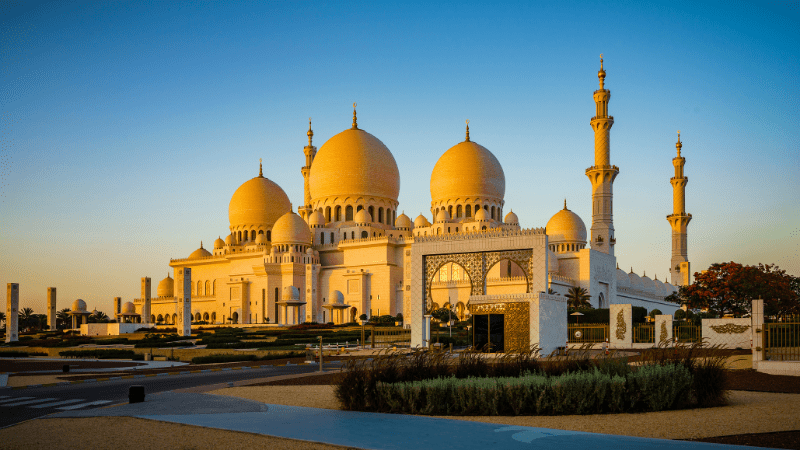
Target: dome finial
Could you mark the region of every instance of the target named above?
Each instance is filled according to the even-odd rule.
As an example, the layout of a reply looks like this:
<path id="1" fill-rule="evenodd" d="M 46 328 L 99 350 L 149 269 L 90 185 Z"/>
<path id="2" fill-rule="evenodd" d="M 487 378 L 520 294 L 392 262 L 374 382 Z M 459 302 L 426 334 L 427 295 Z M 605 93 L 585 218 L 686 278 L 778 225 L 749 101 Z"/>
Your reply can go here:
<path id="1" fill-rule="evenodd" d="M 619 270 L 619 263 L 617 263 L 616 266 L 617 270 Z"/>
<path id="2" fill-rule="evenodd" d="M 678 136 L 678 140 L 676 144 L 677 153 L 677 157 L 681 158 L 681 152 L 682 144 L 680 138 L 680 130 L 677 131 Z"/>
<path id="3" fill-rule="evenodd" d="M 564 202 L 564 210 L 567 210 L 567 202 L 565 197 Z"/>
<path id="4" fill-rule="evenodd" d="M 203 243 L 201 239 L 200 249 L 201 248 L 203 248 Z"/>
<path id="5" fill-rule="evenodd" d="M 259 177 L 261 177 L 263 178 L 262 161 L 261 157 L 260 159 L 259 157 Z"/>
<path id="6" fill-rule="evenodd" d="M 604 79 L 606 75 L 606 72 L 604 71 L 603 64 L 603 54 L 600 54 L 600 60 L 601 66 L 598 75 L 599 80 L 600 90 L 604 90 Z"/>
<path id="7" fill-rule="evenodd" d="M 354 110 L 353 114 L 353 118 L 352 129 L 358 129 L 357 122 L 356 107 L 357 105 L 354 101 L 353 106 Z"/>
<path id="8" fill-rule="evenodd" d="M 469 129 L 469 120 L 466 120 L 466 137 L 465 142 L 470 142 Z"/>
<path id="9" fill-rule="evenodd" d="M 308 139 L 308 146 L 311 147 L 312 145 L 313 132 L 311 126 L 311 119 L 309 116 L 309 129 L 307 133 Z"/>
<path id="10" fill-rule="evenodd" d="M 631 265 L 630 273 L 634 273 Z"/>

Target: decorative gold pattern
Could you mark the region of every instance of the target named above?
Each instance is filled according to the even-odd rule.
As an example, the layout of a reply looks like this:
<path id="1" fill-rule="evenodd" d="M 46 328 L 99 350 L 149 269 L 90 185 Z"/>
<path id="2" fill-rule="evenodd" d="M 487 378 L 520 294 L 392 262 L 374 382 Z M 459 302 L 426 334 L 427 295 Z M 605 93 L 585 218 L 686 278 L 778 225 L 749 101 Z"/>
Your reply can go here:
<path id="1" fill-rule="evenodd" d="M 484 288 L 486 275 L 495 263 L 507 259 L 517 264 L 525 272 L 527 279 L 527 293 L 532 292 L 532 281 L 533 277 L 531 260 L 534 252 L 530 249 L 525 250 L 519 250 L 492 252 L 470 253 L 460 253 L 424 256 L 423 263 L 425 278 L 424 292 L 426 293 L 426 299 L 431 298 L 431 284 L 435 281 L 434 277 L 441 267 L 448 263 L 454 263 L 460 265 L 468 276 L 471 284 L 471 295 L 485 295 Z"/>
<path id="2" fill-rule="evenodd" d="M 732 323 L 728 323 L 723 325 L 712 325 L 711 328 L 716 332 L 722 334 L 740 334 L 746 332 L 750 327 L 750 325 L 739 325 Z"/>
<path id="3" fill-rule="evenodd" d="M 529 304 L 525 302 L 515 302 L 511 303 L 497 303 L 489 304 L 467 305 L 471 315 L 480 314 L 504 314 L 504 347 L 506 353 L 516 353 L 529 351 L 530 347 L 530 325 Z"/>
<path id="4" fill-rule="evenodd" d="M 627 327 L 624 317 L 624 314 L 623 310 L 620 310 L 617 316 L 616 337 L 619 340 L 624 340 L 626 335 Z"/>
<path id="5" fill-rule="evenodd" d="M 661 322 L 660 333 L 660 337 L 659 342 L 664 342 L 668 340 L 668 333 L 666 324 L 666 320 Z"/>

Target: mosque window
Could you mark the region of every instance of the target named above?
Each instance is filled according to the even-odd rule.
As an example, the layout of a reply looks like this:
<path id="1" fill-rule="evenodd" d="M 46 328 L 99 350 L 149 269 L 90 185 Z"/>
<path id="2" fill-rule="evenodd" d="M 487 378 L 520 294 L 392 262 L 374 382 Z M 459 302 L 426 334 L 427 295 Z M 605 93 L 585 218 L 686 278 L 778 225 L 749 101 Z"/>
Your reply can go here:
<path id="1" fill-rule="evenodd" d="M 376 232 L 373 232 L 373 237 L 376 237 Z"/>
<path id="2" fill-rule="evenodd" d="M 354 231 L 351 231 L 351 240 L 356 238 L 354 236 Z"/>
<path id="3" fill-rule="evenodd" d="M 448 214 L 452 219 L 453 215 L 453 209 L 452 205 L 448 207 Z"/>
<path id="4" fill-rule="evenodd" d="M 447 232 L 450 233 L 451 232 L 451 228 L 449 227 L 448 226 Z"/>
<path id="5" fill-rule="evenodd" d="M 487 212 L 489 211 L 488 206 L 489 205 L 483 205 L 483 209 L 487 211 Z"/>
<path id="6" fill-rule="evenodd" d="M 256 231 L 254 230 L 252 230 L 251 233 L 251 240 L 255 240 L 256 235 Z"/>
<path id="7" fill-rule="evenodd" d="M 491 209 L 491 214 L 490 216 L 491 218 L 496 220 L 496 216 L 495 215 L 496 211 L 495 210 L 495 206 L 492 206 Z"/>
<path id="8" fill-rule="evenodd" d="M 238 233 L 238 241 L 241 242 L 242 240 L 242 234 L 240 230 Z"/>
<path id="9" fill-rule="evenodd" d="M 332 231 L 330 234 L 330 242 L 333 243 L 334 243 L 334 234 Z"/>
<path id="10" fill-rule="evenodd" d="M 361 238 L 367 238 L 368 236 L 368 232 L 366 231 L 362 231 L 361 236 Z"/>
<path id="11" fill-rule="evenodd" d="M 339 221 L 341 221 L 341 206 L 336 206 L 334 212 L 335 219 L 334 220 L 338 222 Z"/>
<path id="12" fill-rule="evenodd" d="M 208 279 L 205 283 L 205 295 L 211 295 L 211 283 Z"/>
<path id="13" fill-rule="evenodd" d="M 484 231 L 488 228 L 485 226 L 484 226 L 482 227 L 482 231 Z"/>
<path id="14" fill-rule="evenodd" d="M 320 245 L 324 245 L 325 241 L 325 239 L 324 232 L 322 233 L 320 233 Z"/>
<path id="15" fill-rule="evenodd" d="M 391 213 L 392 218 L 391 222 L 392 224 L 396 222 L 396 210 L 392 210 L 392 215 Z"/>
<path id="16" fill-rule="evenodd" d="M 267 240 L 270 241 L 271 241 L 271 230 L 268 230 L 267 233 Z"/>
<path id="17" fill-rule="evenodd" d="M 452 274 L 451 279 L 455 281 L 459 281 L 461 278 L 461 267 L 455 264 L 452 267 Z"/>
<path id="18" fill-rule="evenodd" d="M 346 208 L 345 213 L 345 220 L 348 221 L 352 221 L 353 219 L 353 207 L 350 205 L 349 204 Z"/>
<path id="19" fill-rule="evenodd" d="M 329 205 L 325 210 L 325 216 L 326 222 L 330 222 L 331 220 L 331 209 Z"/>
<path id="20" fill-rule="evenodd" d="M 455 230 L 456 233 L 458 233 L 459 229 L 459 227 L 456 227 Z"/>
<path id="21" fill-rule="evenodd" d="M 373 206 L 369 206 L 368 210 L 370 217 L 374 219 L 375 215 L 374 214 L 374 208 Z"/>
<path id="22" fill-rule="evenodd" d="M 456 216 L 460 218 L 461 216 L 462 218 L 462 206 L 460 205 L 458 205 L 456 209 Z"/>
<path id="23" fill-rule="evenodd" d="M 362 210 L 363 208 L 363 206 L 362 205 L 358 205 L 356 211 L 357 212 Z"/>
<path id="24" fill-rule="evenodd" d="M 264 234 L 263 230 L 259 230 L 258 233 L 259 235 L 263 235 Z"/>
<path id="25" fill-rule="evenodd" d="M 440 269 L 440 280 L 438 281 L 447 281 L 447 274 L 448 270 L 446 265 Z"/>
<path id="26" fill-rule="evenodd" d="M 466 205 L 465 210 L 465 217 L 472 217 L 472 210 L 471 205 Z"/>
<path id="27" fill-rule="evenodd" d="M 383 216 L 384 211 L 383 207 L 379 207 L 378 212 L 378 220 L 376 220 L 380 223 L 384 223 Z"/>

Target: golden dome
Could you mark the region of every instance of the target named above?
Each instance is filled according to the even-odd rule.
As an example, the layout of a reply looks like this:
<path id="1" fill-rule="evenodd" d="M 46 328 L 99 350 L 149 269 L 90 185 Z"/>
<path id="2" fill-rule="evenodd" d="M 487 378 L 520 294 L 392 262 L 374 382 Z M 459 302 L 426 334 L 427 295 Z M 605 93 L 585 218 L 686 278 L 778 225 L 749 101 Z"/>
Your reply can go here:
<path id="1" fill-rule="evenodd" d="M 517 215 L 512 210 L 506 215 L 504 219 L 504 223 L 513 225 L 517 225 L 519 224 L 519 220 Z"/>
<path id="2" fill-rule="evenodd" d="M 421 214 L 414 220 L 414 226 L 415 228 L 424 227 L 428 227 L 431 225 L 429 221 Z"/>
<path id="3" fill-rule="evenodd" d="M 157 289 L 157 297 L 172 297 L 174 294 L 174 281 L 169 275 L 159 282 Z"/>
<path id="4" fill-rule="evenodd" d="M 343 294 L 339 291 L 335 290 L 330 293 L 330 296 L 328 302 L 330 304 L 344 304 L 344 298 Z"/>
<path id="5" fill-rule="evenodd" d="M 73 302 L 72 307 L 72 311 L 75 311 L 86 312 L 87 308 L 86 303 L 81 299 L 77 299 Z"/>
<path id="6" fill-rule="evenodd" d="M 189 259 L 195 259 L 209 256 L 213 255 L 205 249 L 203 247 L 202 240 L 201 242 L 201 247 L 196 250 L 190 254 Z"/>
<path id="7" fill-rule="evenodd" d="M 309 220 L 309 226 L 314 227 L 324 227 L 326 223 L 325 218 L 321 211 L 317 210 L 310 215 Z"/>
<path id="8" fill-rule="evenodd" d="M 267 239 L 265 234 L 261 233 L 256 235 L 255 244 L 259 245 L 263 245 L 267 244 Z"/>
<path id="9" fill-rule="evenodd" d="M 452 199 L 474 197 L 491 199 L 502 201 L 504 197 L 505 187 L 505 179 L 503 170 L 497 158 L 486 148 L 474 142 L 466 141 L 458 144 L 446 151 L 438 160 L 433 170 L 430 182 L 431 199 L 433 203 Z"/>
<path id="10" fill-rule="evenodd" d="M 232 245 L 233 243 L 233 238 L 232 234 L 230 234 L 226 237 L 225 241 L 225 245 Z"/>
<path id="11" fill-rule="evenodd" d="M 136 314 L 135 307 L 133 303 L 131 302 L 127 302 L 122 305 L 121 312 L 123 314 Z"/>
<path id="12" fill-rule="evenodd" d="M 291 204 L 285 192 L 275 183 L 260 175 L 241 185 L 232 196 L 229 206 L 229 220 L 231 229 L 241 226 L 252 227 L 264 227 L 268 228 L 274 224 L 276 220 L 287 212 L 291 210 Z"/>
<path id="13" fill-rule="evenodd" d="M 548 222 L 546 226 L 546 233 L 551 243 L 567 241 L 574 241 L 584 243 L 586 242 L 587 233 L 586 228 L 581 218 L 576 214 L 566 208 L 566 201 L 564 209 L 555 214 Z"/>
<path id="14" fill-rule="evenodd" d="M 475 213 L 474 217 L 476 221 L 485 221 L 489 219 L 486 209 L 482 208 L 478 208 L 478 209 Z"/>
<path id="15" fill-rule="evenodd" d="M 367 211 L 367 210 L 362 208 L 361 210 L 357 212 L 355 216 L 354 221 L 356 224 L 365 224 L 372 223 L 372 218 L 368 212 Z"/>
<path id="16" fill-rule="evenodd" d="M 300 216 L 295 213 L 290 211 L 279 218 L 273 225 L 271 238 L 273 244 L 300 244 L 311 245 L 312 241 L 312 235 L 308 226 L 304 220 Z"/>
<path id="17" fill-rule="evenodd" d="M 218 237 L 218 239 L 214 241 L 214 249 L 222 249 L 224 246 L 225 245 L 225 241 L 222 240 L 221 237 Z"/>
<path id="18" fill-rule="evenodd" d="M 386 198 L 397 201 L 400 184 L 400 177 L 396 162 L 390 150 L 376 137 L 360 129 L 348 129 L 332 137 L 319 149 L 312 163 L 309 178 L 309 185 L 312 201 L 333 196 L 370 196 Z"/>
<path id="19" fill-rule="evenodd" d="M 282 300 L 290 302 L 299 302 L 306 303 L 300 299 L 300 292 L 298 288 L 294 286 L 285 286 L 282 291 Z"/>
<path id="20" fill-rule="evenodd" d="M 400 229 L 410 229 L 414 226 L 413 225 L 409 217 L 403 213 L 395 219 L 395 228 Z"/>
<path id="21" fill-rule="evenodd" d="M 437 214 L 435 218 L 435 222 L 439 223 L 440 222 L 446 222 L 450 220 L 450 216 L 448 212 L 445 208 L 442 208 Z"/>

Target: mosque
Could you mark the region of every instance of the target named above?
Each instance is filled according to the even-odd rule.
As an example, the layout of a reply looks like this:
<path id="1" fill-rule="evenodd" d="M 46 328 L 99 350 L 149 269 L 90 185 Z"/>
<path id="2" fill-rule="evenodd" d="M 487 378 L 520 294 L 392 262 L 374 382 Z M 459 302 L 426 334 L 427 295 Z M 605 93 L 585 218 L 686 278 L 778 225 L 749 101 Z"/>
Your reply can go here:
<path id="1" fill-rule="evenodd" d="M 673 164 L 673 212 L 667 217 L 672 229 L 671 282 L 619 270 L 614 253 L 616 238 L 612 212 L 614 181 L 620 169 L 611 163 L 609 137 L 615 119 L 607 114 L 611 91 L 604 88 L 605 73 L 601 57 L 599 88 L 593 94 L 597 109 L 590 122 L 595 135 L 594 164 L 585 171 L 591 185 L 592 207 L 591 228 L 565 204 L 542 228 L 522 228 L 516 214 L 505 206 L 506 182 L 502 165 L 490 150 L 470 139 L 468 121 L 465 139 L 442 154 L 432 170 L 430 216 L 409 217 L 399 210 L 400 176 L 394 155 L 379 139 L 358 126 L 354 103 L 352 126 L 329 139 L 318 149 L 313 145 L 310 121 L 303 165 L 304 200 L 296 212 L 283 189 L 264 175 L 262 169 L 233 193 L 228 209 L 230 226 L 225 238 L 217 238 L 207 250 L 203 244 L 186 258 L 169 261 L 173 273 L 159 282 L 155 298 L 150 295 L 150 278 L 142 278 L 142 296 L 132 302 L 142 322 L 174 324 L 180 319 L 180 300 L 190 295 L 192 320 L 212 323 L 269 324 L 288 325 L 311 321 L 341 323 L 356 321 L 361 316 L 402 315 L 412 327 L 429 311 L 445 306 L 461 317 L 488 312 L 486 302 L 525 301 L 526 295 L 566 296 L 571 287 L 585 288 L 594 307 L 607 307 L 611 304 L 630 304 L 671 314 L 678 307 L 663 298 L 690 281 L 686 236 L 691 215 L 685 213 L 684 192 L 688 179 L 683 175 L 680 135 Z M 191 268 L 191 284 L 180 278 L 184 268 Z"/>

